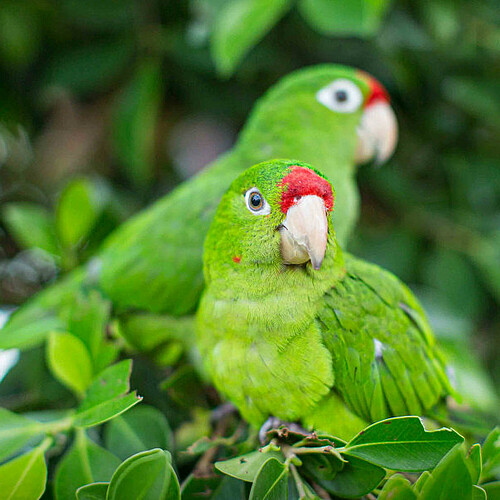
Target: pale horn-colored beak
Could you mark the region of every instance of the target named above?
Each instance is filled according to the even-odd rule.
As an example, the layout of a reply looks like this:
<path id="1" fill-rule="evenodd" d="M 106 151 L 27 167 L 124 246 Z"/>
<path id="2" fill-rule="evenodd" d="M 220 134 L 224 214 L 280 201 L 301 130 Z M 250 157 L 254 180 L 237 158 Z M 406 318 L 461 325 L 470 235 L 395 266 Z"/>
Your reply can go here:
<path id="1" fill-rule="evenodd" d="M 373 160 L 379 165 L 383 163 L 389 159 L 395 150 L 398 138 L 398 127 L 396 117 L 391 107 L 387 102 L 381 100 L 375 102 L 367 107 L 362 116 L 360 124 L 358 128 L 358 141 L 355 156 L 355 160 L 358 165 Z"/>
<path id="2" fill-rule="evenodd" d="M 326 250 L 328 230 L 327 214 L 323 199 L 315 195 L 308 195 L 303 197 L 288 209 L 287 215 L 280 228 L 281 242 L 281 254 L 285 264 L 301 264 L 310 260 L 314 269 L 320 269 Z"/>

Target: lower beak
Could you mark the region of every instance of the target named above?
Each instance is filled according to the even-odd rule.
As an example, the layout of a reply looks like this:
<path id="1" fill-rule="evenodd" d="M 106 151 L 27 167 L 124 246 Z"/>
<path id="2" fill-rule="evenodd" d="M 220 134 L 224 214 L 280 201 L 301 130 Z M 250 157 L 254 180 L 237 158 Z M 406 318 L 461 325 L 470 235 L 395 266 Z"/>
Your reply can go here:
<path id="1" fill-rule="evenodd" d="M 375 164 L 381 164 L 390 158 L 394 151 L 398 140 L 398 129 L 396 117 L 391 107 L 387 102 L 381 101 L 377 101 L 366 108 L 362 116 L 360 124 L 358 128 L 358 142 L 356 150 L 355 160 L 358 165 L 375 159 Z"/>
<path id="2" fill-rule="evenodd" d="M 288 209 L 287 215 L 280 228 L 281 242 L 281 254 L 285 264 L 301 264 L 310 260 L 314 269 L 320 269 L 326 250 L 328 230 L 327 213 L 323 199 L 315 195 L 308 195 L 303 197 Z"/>

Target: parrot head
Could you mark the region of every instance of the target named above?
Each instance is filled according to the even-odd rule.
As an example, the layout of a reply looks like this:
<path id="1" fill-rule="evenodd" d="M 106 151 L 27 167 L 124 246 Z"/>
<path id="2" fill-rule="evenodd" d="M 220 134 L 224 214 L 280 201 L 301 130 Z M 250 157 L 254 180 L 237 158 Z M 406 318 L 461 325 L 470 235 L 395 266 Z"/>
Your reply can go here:
<path id="1" fill-rule="evenodd" d="M 221 275 L 228 271 L 238 271 L 243 268 L 257 270 L 263 266 L 273 267 L 278 270 L 302 268 L 312 272 L 320 270 L 328 247 L 335 254 L 336 246 L 330 214 L 334 206 L 335 195 L 331 184 L 322 174 L 306 163 L 289 160 L 273 160 L 258 164 L 247 170 L 235 180 L 221 201 L 205 242 L 205 274 L 208 282 L 213 274 Z"/>
<path id="2" fill-rule="evenodd" d="M 398 135 L 397 120 L 391 107 L 388 93 L 376 79 L 363 71 L 345 66 L 330 64 L 324 64 L 303 69 L 293 72 L 271 88 L 258 105 L 247 130 L 244 131 L 252 145 L 261 142 L 263 149 L 269 143 L 269 135 L 289 138 L 291 143 L 303 140 L 309 143 L 324 140 L 332 154 L 338 155 L 345 154 L 345 161 L 362 164 L 373 160 L 377 164 L 381 164 L 390 158 L 396 147 Z M 280 150 L 268 152 L 267 157 L 280 154 Z M 315 161 L 312 155 L 307 161 Z"/>

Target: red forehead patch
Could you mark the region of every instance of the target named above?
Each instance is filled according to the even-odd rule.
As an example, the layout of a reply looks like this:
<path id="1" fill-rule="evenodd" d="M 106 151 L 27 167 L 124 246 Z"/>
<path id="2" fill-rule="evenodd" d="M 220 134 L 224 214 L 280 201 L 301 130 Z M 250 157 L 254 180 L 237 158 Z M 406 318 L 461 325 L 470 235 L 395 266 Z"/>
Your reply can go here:
<path id="1" fill-rule="evenodd" d="M 373 104 L 380 101 L 390 103 L 390 97 L 386 90 L 379 81 L 367 73 L 363 71 L 359 71 L 359 73 L 368 83 L 371 91 L 369 96 L 364 107 L 368 107 Z"/>
<path id="2" fill-rule="evenodd" d="M 280 206 L 283 213 L 286 213 L 288 210 L 300 197 L 310 195 L 317 195 L 323 199 L 327 210 L 331 211 L 333 209 L 334 199 L 331 187 L 328 181 L 318 175 L 313 171 L 307 168 L 295 165 L 290 168 L 291 172 L 284 177 L 280 183 L 284 188 L 282 193 Z"/>

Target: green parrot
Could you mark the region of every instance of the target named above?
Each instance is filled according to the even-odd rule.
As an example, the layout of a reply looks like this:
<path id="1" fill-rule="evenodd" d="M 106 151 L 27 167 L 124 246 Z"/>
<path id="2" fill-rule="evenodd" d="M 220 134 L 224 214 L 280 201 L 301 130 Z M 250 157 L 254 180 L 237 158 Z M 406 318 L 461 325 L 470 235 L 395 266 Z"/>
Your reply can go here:
<path id="1" fill-rule="evenodd" d="M 112 301 L 114 312 L 143 311 L 179 317 L 195 310 L 203 289 L 202 256 L 203 242 L 220 199 L 234 178 L 251 165 L 271 157 L 297 157 L 321 166 L 334 181 L 341 196 L 335 213 L 337 232 L 342 242 L 346 242 L 358 216 L 359 202 L 355 180 L 356 164 L 373 159 L 379 163 L 391 156 L 397 140 L 397 126 L 386 91 L 372 76 L 352 68 L 329 64 L 302 69 L 291 74 L 278 83 L 258 102 L 233 149 L 215 161 L 202 172 L 126 222 L 109 236 L 94 259 L 43 291 L 13 315 L 7 328 L 13 334 L 16 328 L 25 329 L 27 324 L 36 323 L 38 328 L 53 328 L 63 303 L 72 301 L 79 289 L 95 288 Z"/>
<path id="2" fill-rule="evenodd" d="M 409 289 L 390 273 L 375 265 L 364 262 L 342 251 L 334 230 L 338 217 L 331 218 L 341 200 L 335 200 L 332 188 L 326 177 L 306 163 L 287 160 L 273 160 L 256 165 L 239 176 L 221 200 L 207 236 L 204 248 L 204 273 L 206 285 L 196 317 L 197 341 L 206 371 L 219 391 L 233 403 L 248 422 L 258 428 L 270 418 L 293 422 L 347 439 L 371 422 L 397 415 L 423 415 L 454 391 L 447 378 L 445 364 L 423 310 Z"/>

